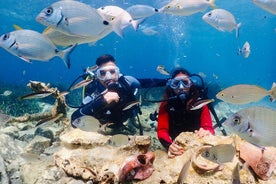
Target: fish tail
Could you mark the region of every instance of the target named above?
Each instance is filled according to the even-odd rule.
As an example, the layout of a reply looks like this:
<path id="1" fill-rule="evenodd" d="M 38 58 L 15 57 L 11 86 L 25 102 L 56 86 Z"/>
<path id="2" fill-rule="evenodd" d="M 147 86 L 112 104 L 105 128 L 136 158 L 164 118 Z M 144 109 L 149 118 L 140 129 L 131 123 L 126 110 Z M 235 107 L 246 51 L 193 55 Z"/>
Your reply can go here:
<path id="1" fill-rule="evenodd" d="M 217 8 L 215 2 L 215 0 L 211 0 L 209 1 L 210 3 L 210 7 L 211 5 L 212 9 L 216 9 Z"/>
<path id="2" fill-rule="evenodd" d="M 273 82 L 270 92 L 270 101 L 273 102 L 276 100 L 276 82 Z"/>
<path id="3" fill-rule="evenodd" d="M 242 24 L 240 23 L 238 23 L 236 27 L 236 38 L 240 37 L 239 36 L 239 28 L 240 28 Z"/>
<path id="4" fill-rule="evenodd" d="M 64 50 L 63 50 L 60 52 L 58 52 L 59 56 L 64 62 L 67 68 L 70 69 L 70 57 L 69 57 L 71 52 L 73 51 L 77 44 L 76 44 L 74 45 L 73 45 Z"/>

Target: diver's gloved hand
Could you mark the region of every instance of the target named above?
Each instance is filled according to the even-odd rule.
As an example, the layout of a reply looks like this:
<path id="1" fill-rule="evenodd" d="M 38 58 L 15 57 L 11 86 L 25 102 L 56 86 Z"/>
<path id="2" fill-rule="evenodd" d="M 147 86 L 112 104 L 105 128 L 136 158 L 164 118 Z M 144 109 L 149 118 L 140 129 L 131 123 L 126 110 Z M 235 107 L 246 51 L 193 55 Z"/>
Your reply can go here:
<path id="1" fill-rule="evenodd" d="M 107 104 L 111 104 L 113 102 L 117 102 L 115 103 L 119 102 L 120 98 L 117 92 L 113 92 L 109 91 L 103 95 L 103 97 Z"/>

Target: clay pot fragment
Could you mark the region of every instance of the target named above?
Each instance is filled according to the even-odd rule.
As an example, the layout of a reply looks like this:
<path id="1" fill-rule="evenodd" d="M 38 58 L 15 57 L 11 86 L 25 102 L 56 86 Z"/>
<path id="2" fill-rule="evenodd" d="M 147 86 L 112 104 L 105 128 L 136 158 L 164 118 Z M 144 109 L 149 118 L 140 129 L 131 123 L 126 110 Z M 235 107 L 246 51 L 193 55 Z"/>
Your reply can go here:
<path id="1" fill-rule="evenodd" d="M 263 180 L 268 180 L 276 166 L 276 148 L 274 147 L 267 147 L 261 148 L 244 141 L 240 145 L 240 158 L 246 162 L 253 170 L 258 177 Z"/>
<path id="2" fill-rule="evenodd" d="M 152 172 L 154 171 L 153 164 L 153 163 L 155 159 L 155 153 L 150 151 L 145 154 L 140 154 L 131 156 L 126 159 L 119 171 L 119 181 L 121 182 L 135 180 L 143 180 L 151 176 Z"/>

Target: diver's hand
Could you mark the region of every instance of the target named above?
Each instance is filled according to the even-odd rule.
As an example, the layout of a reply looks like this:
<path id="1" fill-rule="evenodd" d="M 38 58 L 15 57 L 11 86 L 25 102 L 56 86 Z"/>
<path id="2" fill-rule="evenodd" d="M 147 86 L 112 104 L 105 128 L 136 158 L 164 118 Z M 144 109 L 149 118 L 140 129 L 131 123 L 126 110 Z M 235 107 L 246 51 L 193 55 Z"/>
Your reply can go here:
<path id="1" fill-rule="evenodd" d="M 206 136 L 213 135 L 210 133 L 211 132 L 202 128 L 198 129 L 200 130 L 195 130 L 195 134 L 200 138 L 202 138 Z"/>
<path id="2" fill-rule="evenodd" d="M 108 103 L 106 104 L 109 104 L 113 102 L 117 102 L 116 103 L 118 102 L 120 98 L 118 94 L 119 93 L 113 92 L 108 91 L 108 92 L 103 95 L 104 100 Z"/>
<path id="3" fill-rule="evenodd" d="M 168 153 L 168 157 L 170 158 L 174 158 L 175 156 L 179 156 L 183 154 L 184 153 L 184 149 L 183 147 L 178 145 L 174 142 L 169 146 Z"/>

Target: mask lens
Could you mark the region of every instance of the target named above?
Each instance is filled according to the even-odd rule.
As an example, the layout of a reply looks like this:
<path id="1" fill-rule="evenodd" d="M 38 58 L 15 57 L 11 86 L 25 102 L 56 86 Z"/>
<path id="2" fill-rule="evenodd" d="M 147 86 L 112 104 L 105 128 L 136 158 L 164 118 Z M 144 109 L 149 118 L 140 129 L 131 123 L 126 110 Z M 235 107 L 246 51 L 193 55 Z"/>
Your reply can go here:
<path id="1" fill-rule="evenodd" d="M 96 73 L 97 74 L 97 78 L 101 80 L 105 80 L 108 76 L 109 80 L 111 76 L 112 79 L 113 75 L 117 75 L 115 74 L 119 75 L 119 68 L 115 66 L 105 66 L 107 67 L 99 68 Z"/>
<path id="2" fill-rule="evenodd" d="M 179 78 L 171 79 L 171 80 L 169 84 L 172 89 L 178 89 L 180 86 L 181 84 L 184 88 L 188 88 L 191 87 L 192 83 L 190 79 L 188 78 L 190 77 L 185 77 L 187 76 Z"/>

